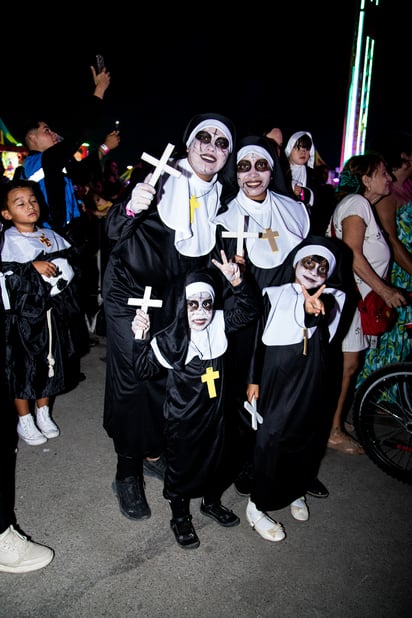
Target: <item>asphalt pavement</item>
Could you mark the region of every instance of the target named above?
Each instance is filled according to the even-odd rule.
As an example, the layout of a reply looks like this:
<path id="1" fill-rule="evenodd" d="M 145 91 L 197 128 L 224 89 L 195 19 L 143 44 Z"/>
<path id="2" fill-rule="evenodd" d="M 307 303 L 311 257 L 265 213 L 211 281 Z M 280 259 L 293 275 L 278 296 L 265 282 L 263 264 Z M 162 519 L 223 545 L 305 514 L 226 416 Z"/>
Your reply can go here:
<path id="1" fill-rule="evenodd" d="M 311 517 L 307 522 L 295 521 L 288 508 L 271 514 L 286 527 L 287 539 L 277 543 L 265 542 L 248 524 L 245 517 L 247 498 L 238 495 L 232 485 L 222 499 L 241 519 L 240 526 L 223 528 L 199 512 L 200 500 L 192 500 L 193 521 L 200 540 L 200 548 L 186 551 L 178 546 L 169 525 L 170 509 L 163 497 L 161 480 L 150 477 L 146 479 L 146 492 L 152 512 L 151 518 L 140 522 L 127 519 L 119 511 L 111 486 L 114 477 L 116 460 L 112 444 L 102 426 L 106 346 L 104 337 L 81 362 L 86 379 L 74 390 L 57 398 L 54 408 L 54 418 L 61 430 L 61 436 L 39 446 L 29 446 L 19 440 L 16 477 L 16 514 L 20 528 L 35 540 L 54 548 L 55 556 L 49 567 L 27 574 L 0 573 L 0 618 L 7 618 L 290 618 L 409 618 L 412 614 L 412 488 L 390 477 L 374 465 L 366 455 L 352 456 L 332 450 L 327 450 L 319 477 L 331 491 L 327 499 L 307 498 Z"/>

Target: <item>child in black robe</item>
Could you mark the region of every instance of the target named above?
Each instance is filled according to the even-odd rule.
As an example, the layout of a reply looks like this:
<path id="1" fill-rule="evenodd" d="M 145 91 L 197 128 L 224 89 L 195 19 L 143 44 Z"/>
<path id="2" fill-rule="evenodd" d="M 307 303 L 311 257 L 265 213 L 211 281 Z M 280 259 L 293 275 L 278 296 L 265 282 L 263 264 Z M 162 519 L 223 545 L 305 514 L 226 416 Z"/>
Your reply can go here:
<path id="1" fill-rule="evenodd" d="M 199 546 L 199 540 L 193 526 L 190 511 L 190 498 L 203 497 L 200 510 L 226 528 L 239 524 L 239 517 L 221 504 L 220 498 L 229 483 L 227 479 L 225 421 L 223 410 L 225 393 L 224 366 L 227 343 L 226 334 L 242 328 L 258 318 L 258 299 L 247 283 L 241 279 L 238 265 L 227 261 L 222 251 L 223 264 L 212 260 L 229 281 L 234 300 L 232 310 L 215 309 L 217 282 L 208 270 L 190 273 L 176 282 L 163 311 L 167 325 L 150 339 L 135 339 L 135 371 L 139 379 L 149 379 L 163 368 L 167 369 L 167 398 L 164 406 L 166 457 L 167 463 L 163 494 L 170 503 L 172 514 L 171 526 L 179 545 L 184 548 L 195 548 Z M 147 333 L 150 326 L 149 316 L 141 310 L 137 310 L 132 328 L 135 333 Z"/>
<path id="2" fill-rule="evenodd" d="M 333 347 L 331 343 L 337 335 L 346 297 L 341 281 L 331 279 L 338 263 L 340 272 L 341 253 L 338 244 L 326 238 L 310 235 L 288 256 L 283 268 L 284 284 L 263 289 L 265 308 L 247 390 L 248 403 L 257 402 L 263 420 L 257 431 L 254 458 L 254 481 L 246 512 L 247 521 L 264 539 L 271 541 L 281 541 L 285 536 L 283 526 L 268 516 L 266 512 L 290 506 L 292 516 L 299 521 L 306 521 L 309 517 L 305 495 L 318 470 L 326 445 L 337 390 L 333 372 L 337 373 L 337 363 L 333 362 Z"/>
<path id="3" fill-rule="evenodd" d="M 80 379 L 80 359 L 88 350 L 88 334 L 85 320 L 78 303 L 77 273 L 79 272 L 71 245 L 61 236 L 52 230 L 38 226 L 40 207 L 35 183 L 25 180 L 16 180 L 7 184 L 1 194 L 1 214 L 7 228 L 2 232 L 1 267 L 2 298 L 4 310 L 6 349 L 6 379 L 9 395 L 13 399 L 19 418 L 17 431 L 21 439 L 31 445 L 38 445 L 58 436 L 60 432 L 50 415 L 51 398 L 75 387 Z M 31 406 L 34 401 L 35 420 L 31 413 Z"/>

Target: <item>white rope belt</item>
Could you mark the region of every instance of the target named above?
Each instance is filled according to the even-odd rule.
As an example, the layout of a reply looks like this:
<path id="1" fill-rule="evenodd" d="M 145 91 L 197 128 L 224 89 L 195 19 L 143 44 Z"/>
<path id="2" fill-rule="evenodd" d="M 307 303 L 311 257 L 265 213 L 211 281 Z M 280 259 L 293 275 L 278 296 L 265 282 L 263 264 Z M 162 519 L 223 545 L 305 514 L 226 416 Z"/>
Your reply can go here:
<path id="1" fill-rule="evenodd" d="M 53 377 L 54 375 L 54 370 L 55 360 L 52 353 L 52 332 L 51 313 L 52 309 L 51 308 L 47 310 L 47 320 L 49 335 L 49 352 L 47 357 L 49 370 L 48 373 L 48 377 Z"/>

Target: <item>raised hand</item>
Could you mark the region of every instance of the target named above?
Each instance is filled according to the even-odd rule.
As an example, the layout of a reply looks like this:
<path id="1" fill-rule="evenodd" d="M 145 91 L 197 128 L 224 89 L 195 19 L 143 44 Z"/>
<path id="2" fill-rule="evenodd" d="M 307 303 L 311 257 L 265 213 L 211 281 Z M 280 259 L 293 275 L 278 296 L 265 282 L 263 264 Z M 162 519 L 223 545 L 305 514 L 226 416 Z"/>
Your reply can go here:
<path id="1" fill-rule="evenodd" d="M 134 188 L 131 195 L 131 198 L 127 205 L 127 210 L 137 214 L 143 211 L 148 209 L 152 201 L 156 191 L 154 187 L 149 184 L 149 181 L 152 175 L 153 174 L 149 174 L 145 179 L 144 183 L 138 183 Z"/>
<path id="2" fill-rule="evenodd" d="M 323 301 L 319 298 L 322 293 L 326 287 L 324 283 L 315 294 L 311 295 L 308 292 L 306 288 L 303 284 L 301 284 L 302 290 L 305 300 L 305 311 L 310 314 L 314 314 L 317 317 L 320 313 L 325 316 L 325 310 Z"/>
<path id="3" fill-rule="evenodd" d="M 224 250 L 221 250 L 222 262 L 221 264 L 217 259 L 212 259 L 212 263 L 220 270 L 226 278 L 233 285 L 238 285 L 241 281 L 239 265 L 238 264 L 228 260 Z"/>

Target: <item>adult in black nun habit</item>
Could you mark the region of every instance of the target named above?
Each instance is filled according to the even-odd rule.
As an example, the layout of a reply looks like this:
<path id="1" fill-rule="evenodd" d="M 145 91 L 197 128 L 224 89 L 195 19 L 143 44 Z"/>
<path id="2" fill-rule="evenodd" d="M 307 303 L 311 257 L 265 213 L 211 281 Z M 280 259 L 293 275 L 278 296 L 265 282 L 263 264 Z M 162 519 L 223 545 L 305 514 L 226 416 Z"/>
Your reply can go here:
<path id="1" fill-rule="evenodd" d="M 150 379 L 161 370 L 167 370 L 167 396 L 164 409 L 165 421 L 166 468 L 163 495 L 170 503 L 172 514 L 171 526 L 178 544 L 185 549 L 197 548 L 200 543 L 192 523 L 189 499 L 202 497 L 200 511 L 223 526 L 230 527 L 239 524 L 239 517 L 221 504 L 221 496 L 230 483 L 227 477 L 226 424 L 224 412 L 225 382 L 225 355 L 227 348 L 227 334 L 239 329 L 258 318 L 260 303 L 252 288 L 241 278 L 238 264 L 228 262 L 223 253 L 223 262 L 213 261 L 230 283 L 227 287 L 234 300 L 231 310 L 215 309 L 216 283 L 214 273 L 207 271 L 192 272 L 171 285 L 162 315 L 167 325 L 149 338 L 150 316 L 139 308 L 132 324 L 133 332 L 139 336 L 134 342 L 136 376 L 138 380 Z"/>
<path id="2" fill-rule="evenodd" d="M 339 327 L 346 303 L 345 280 L 350 287 L 348 255 L 339 241 L 320 236 L 309 236 L 296 247 L 286 259 L 279 277 L 280 285 L 263 288 L 264 309 L 247 393 L 249 403 L 255 403 L 263 420 L 257 429 L 254 459 L 254 480 L 246 512 L 247 521 L 267 541 L 281 541 L 285 536 L 283 526 L 268 516 L 267 511 L 280 510 L 290 505 L 292 516 L 299 521 L 305 521 L 310 517 L 305 497 L 308 488 L 316 476 L 325 451 L 335 404 L 339 391 L 339 382 L 336 378 L 339 346 L 333 344 L 335 338 L 341 336 Z"/>
<path id="3" fill-rule="evenodd" d="M 212 221 L 219 207 L 222 187 L 220 173 L 226 164 L 235 139 L 235 130 L 231 120 L 219 114 L 209 113 L 198 115 L 191 119 L 183 134 L 182 151 L 168 163 L 180 173 L 179 177 L 163 172 L 155 189 L 150 183 L 151 176 L 131 187 L 120 202 L 111 207 L 107 216 L 106 231 L 108 239 L 112 246 L 105 272 L 103 287 L 104 308 L 107 327 L 107 362 L 104 409 L 104 428 L 113 442 L 117 457 L 117 469 L 113 489 L 119 501 L 120 512 L 133 520 L 149 518 L 151 512 L 145 496 L 143 473 L 163 478 L 165 466 L 163 454 L 163 405 L 165 398 L 165 374 L 161 373 L 149 380 L 137 380 L 133 365 L 133 336 L 130 325 L 135 313 L 135 306 L 127 304 L 129 299 L 142 299 L 146 289 L 151 288 L 151 299 L 161 301 L 171 280 L 175 277 L 210 264 L 210 254 L 215 246 L 215 225 Z M 154 308 L 151 316 L 152 326 L 156 332 L 162 308 Z"/>

